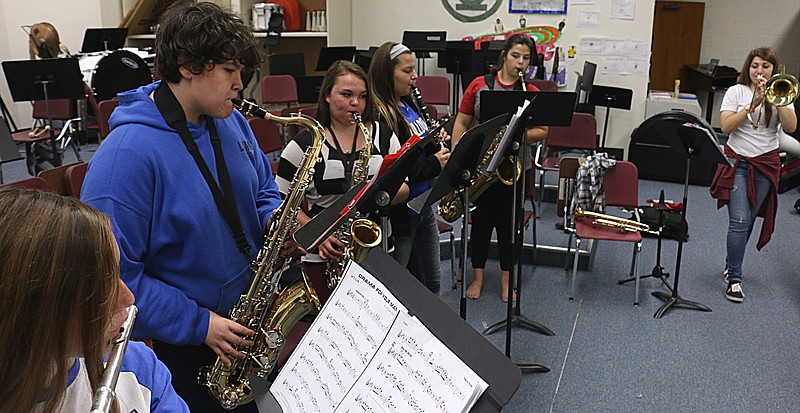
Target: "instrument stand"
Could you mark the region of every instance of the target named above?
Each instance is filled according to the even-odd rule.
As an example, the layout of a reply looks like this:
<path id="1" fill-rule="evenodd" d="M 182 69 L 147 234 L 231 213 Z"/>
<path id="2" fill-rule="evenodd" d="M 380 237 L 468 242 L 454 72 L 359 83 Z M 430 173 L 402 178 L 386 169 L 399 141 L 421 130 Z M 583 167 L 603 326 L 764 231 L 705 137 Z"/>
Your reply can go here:
<path id="1" fill-rule="evenodd" d="M 731 164 L 722 152 L 718 144 L 713 131 L 709 131 L 701 127 L 702 123 L 698 122 L 692 126 L 684 126 L 680 124 L 665 122 L 656 123 L 656 128 L 666 140 L 674 151 L 682 153 L 686 156 L 686 168 L 684 185 L 683 206 L 681 213 L 681 220 L 682 226 L 686 225 L 687 202 L 690 170 L 692 158 L 698 158 L 720 163 Z M 700 303 L 681 298 L 678 291 L 682 252 L 684 241 L 682 237 L 678 241 L 678 245 L 674 279 L 670 294 L 655 290 L 652 295 L 666 302 L 654 313 L 654 318 L 660 318 L 673 306 L 681 306 L 689 309 L 710 312 L 710 308 Z"/>
<path id="2" fill-rule="evenodd" d="M 589 105 L 603 106 L 606 107 L 603 133 L 598 141 L 598 145 L 597 152 L 602 152 L 605 147 L 610 115 L 610 109 L 614 108 L 626 110 L 630 110 L 632 99 L 632 89 L 593 85 L 588 100 Z"/>
<path id="3" fill-rule="evenodd" d="M 663 214 L 667 209 L 665 202 L 664 190 L 661 190 L 658 204 L 656 209 L 659 213 L 658 224 L 657 249 L 656 262 L 652 272 L 650 274 L 638 277 L 641 279 L 646 278 L 657 278 L 661 280 L 668 289 L 673 290 L 666 282 L 665 279 L 669 277 L 669 273 L 665 271 L 665 268 L 661 266 L 662 236 L 664 227 L 663 220 Z M 636 279 L 634 276 L 617 281 L 621 285 Z"/>

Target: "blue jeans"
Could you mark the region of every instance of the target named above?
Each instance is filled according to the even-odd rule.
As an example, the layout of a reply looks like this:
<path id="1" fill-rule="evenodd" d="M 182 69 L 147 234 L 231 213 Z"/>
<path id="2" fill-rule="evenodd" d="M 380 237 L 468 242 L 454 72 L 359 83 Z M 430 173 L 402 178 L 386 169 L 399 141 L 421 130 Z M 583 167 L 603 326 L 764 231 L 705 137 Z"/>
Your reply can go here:
<path id="1" fill-rule="evenodd" d="M 441 278 L 439 236 L 438 229 L 432 207 L 428 207 L 418 215 L 410 216 L 409 222 L 410 230 L 408 235 L 396 235 L 395 240 L 395 246 L 394 257 L 400 264 L 404 266 L 434 294 L 439 295 Z"/>
<path id="2" fill-rule="evenodd" d="M 746 160 L 742 159 L 738 163 L 735 173 L 734 186 L 731 190 L 728 206 L 729 219 L 727 239 L 727 250 L 726 265 L 729 283 L 742 282 L 742 265 L 747 243 L 752 232 L 756 216 L 772 186 L 768 178 L 759 171 L 755 171 L 756 200 L 755 206 L 751 207 L 747 193 L 747 171 L 748 165 Z"/>

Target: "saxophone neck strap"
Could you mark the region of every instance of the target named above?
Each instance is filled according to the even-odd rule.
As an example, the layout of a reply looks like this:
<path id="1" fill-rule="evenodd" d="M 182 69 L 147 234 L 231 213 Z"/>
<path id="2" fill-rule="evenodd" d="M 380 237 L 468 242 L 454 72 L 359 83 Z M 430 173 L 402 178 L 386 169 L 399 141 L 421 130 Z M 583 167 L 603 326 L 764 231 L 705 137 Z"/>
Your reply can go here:
<path id="1" fill-rule="evenodd" d="M 201 154 L 198 145 L 192 137 L 187 125 L 185 113 L 179 102 L 164 80 L 154 92 L 154 101 L 159 111 L 169 126 L 175 129 L 197 165 L 207 184 L 219 209 L 222 213 L 231 231 L 238 248 L 249 260 L 250 252 L 250 245 L 244 232 L 234 194 L 228 169 L 224 158 L 221 141 L 218 135 L 214 119 L 206 116 L 206 124 L 208 128 L 217 166 L 220 184 L 218 184 Z"/>
<path id="2" fill-rule="evenodd" d="M 355 164 L 357 143 L 359 132 L 357 124 L 356 126 L 353 138 L 352 147 L 349 153 L 345 153 L 342 148 L 338 139 L 331 126 L 327 127 L 334 142 L 336 149 L 340 152 L 344 169 L 344 177 L 348 187 L 348 189 L 351 185 L 354 162 Z M 369 142 L 365 143 L 369 145 Z"/>

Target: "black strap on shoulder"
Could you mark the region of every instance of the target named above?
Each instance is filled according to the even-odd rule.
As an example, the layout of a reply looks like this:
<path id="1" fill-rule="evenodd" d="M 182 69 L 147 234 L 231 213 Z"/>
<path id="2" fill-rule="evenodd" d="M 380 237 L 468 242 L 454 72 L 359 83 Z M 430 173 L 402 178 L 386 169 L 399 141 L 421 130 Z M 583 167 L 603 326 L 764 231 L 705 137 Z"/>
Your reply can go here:
<path id="1" fill-rule="evenodd" d="M 494 90 L 495 82 L 495 75 L 491 73 L 489 73 L 484 75 L 484 79 L 486 84 L 489 89 L 490 90 Z M 513 90 L 517 90 L 521 91 L 522 90 L 522 86 L 518 80 L 514 84 Z"/>
<path id="2" fill-rule="evenodd" d="M 202 157 L 199 148 L 189 132 L 185 112 L 169 87 L 162 81 L 154 94 L 155 104 L 169 126 L 173 127 L 177 132 L 196 163 L 211 191 L 215 201 L 231 230 L 238 249 L 249 258 L 250 254 L 250 246 L 243 229 L 237 207 L 228 170 L 224 158 L 221 144 L 213 118 L 206 119 L 217 166 L 220 184 L 222 188 L 218 185 L 208 166 Z"/>

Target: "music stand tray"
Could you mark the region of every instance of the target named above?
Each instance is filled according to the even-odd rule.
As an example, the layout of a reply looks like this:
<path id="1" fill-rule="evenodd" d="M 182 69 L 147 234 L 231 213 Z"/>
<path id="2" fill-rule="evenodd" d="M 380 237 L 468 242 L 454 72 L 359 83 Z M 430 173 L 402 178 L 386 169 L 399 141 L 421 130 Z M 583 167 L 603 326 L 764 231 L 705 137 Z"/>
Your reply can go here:
<path id="1" fill-rule="evenodd" d="M 353 61 L 356 50 L 356 46 L 338 46 L 334 47 L 321 47 L 315 70 L 318 71 L 327 71 L 331 64 L 338 60 Z"/>
<path id="2" fill-rule="evenodd" d="M 424 55 L 425 52 L 441 52 L 445 50 L 446 42 L 446 31 L 404 31 L 402 41 L 402 43 L 415 53 L 418 58 L 427 56 Z"/>
<path id="3" fill-rule="evenodd" d="M 480 117 L 482 121 L 504 113 L 512 113 L 526 100 L 531 100 L 530 116 L 524 126 L 528 127 L 537 126 L 570 126 L 577 96 L 576 92 L 540 92 L 518 91 L 483 91 L 480 96 L 481 102 L 481 110 Z"/>
<path id="4" fill-rule="evenodd" d="M 606 136 L 609 122 L 610 109 L 614 108 L 626 110 L 630 110 L 632 101 L 633 90 L 629 89 L 606 86 L 594 85 L 590 87 L 591 91 L 588 98 L 588 105 L 601 106 L 606 108 L 604 125 L 602 137 L 598 144 L 598 150 L 605 147 Z"/>
<path id="5" fill-rule="evenodd" d="M 81 53 L 90 53 L 117 50 L 123 48 L 128 32 L 128 28 L 87 28 L 85 32 L 81 48 Z"/>

